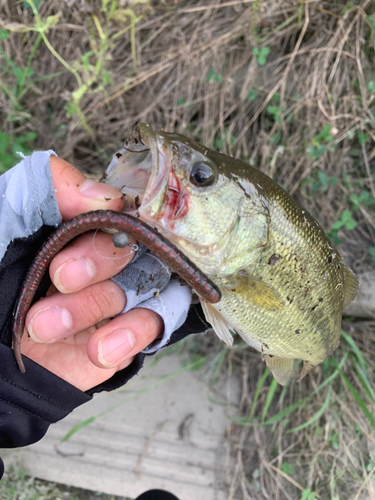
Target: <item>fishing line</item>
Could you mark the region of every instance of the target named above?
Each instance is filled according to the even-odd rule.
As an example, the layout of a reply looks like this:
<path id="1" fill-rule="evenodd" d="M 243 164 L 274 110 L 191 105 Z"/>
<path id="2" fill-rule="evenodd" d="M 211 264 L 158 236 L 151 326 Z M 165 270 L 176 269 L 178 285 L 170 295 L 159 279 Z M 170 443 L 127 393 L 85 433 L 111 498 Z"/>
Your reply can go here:
<path id="1" fill-rule="evenodd" d="M 93 240 L 93 248 L 96 254 L 97 255 L 102 258 L 106 260 L 117 260 L 125 258 L 129 256 L 130 256 L 132 251 L 135 253 L 138 249 L 138 245 L 131 244 L 127 245 L 131 248 L 129 248 L 129 253 L 120 256 L 112 257 L 107 256 L 100 253 L 97 247 L 95 242 L 97 233 L 98 233 L 99 229 L 96 229 L 94 233 Z M 122 265 L 124 266 L 119 266 L 118 269 L 124 268 L 126 264 Z M 136 251 L 135 249 L 136 246 Z"/>

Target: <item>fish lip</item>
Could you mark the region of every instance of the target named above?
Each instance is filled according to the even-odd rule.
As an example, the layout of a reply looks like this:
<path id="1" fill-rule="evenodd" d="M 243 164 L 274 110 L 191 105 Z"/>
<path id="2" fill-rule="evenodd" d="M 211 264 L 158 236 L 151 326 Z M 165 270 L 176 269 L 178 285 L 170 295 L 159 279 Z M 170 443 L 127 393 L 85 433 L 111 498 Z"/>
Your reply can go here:
<path id="1" fill-rule="evenodd" d="M 146 217 L 159 219 L 165 207 L 168 184 L 172 161 L 171 152 L 168 148 L 164 137 L 156 132 L 147 124 L 141 123 L 135 128 L 135 132 L 139 134 L 140 140 L 149 147 L 151 155 L 151 163 L 150 174 L 142 201 L 139 210 L 139 214 Z"/>
<path id="2" fill-rule="evenodd" d="M 169 230 L 174 221 L 185 216 L 189 207 L 187 194 L 183 189 L 173 170 L 173 161 L 175 150 L 173 139 L 167 134 L 162 131 L 155 131 L 148 124 L 140 123 L 134 129 L 131 135 L 125 142 L 123 148 L 118 151 L 106 171 L 104 179 L 121 190 L 125 197 L 125 211 L 155 223 L 163 230 Z"/>

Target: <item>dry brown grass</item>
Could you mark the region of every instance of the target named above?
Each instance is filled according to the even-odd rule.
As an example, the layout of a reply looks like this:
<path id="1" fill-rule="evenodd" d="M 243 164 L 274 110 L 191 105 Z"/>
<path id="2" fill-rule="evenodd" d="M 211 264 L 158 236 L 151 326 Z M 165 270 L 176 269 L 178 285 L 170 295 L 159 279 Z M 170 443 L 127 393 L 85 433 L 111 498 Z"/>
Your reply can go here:
<path id="1" fill-rule="evenodd" d="M 11 35 L 1 42 L 0 107 L 2 130 L 12 139 L 33 130 L 37 135 L 34 147 L 55 149 L 58 154 L 85 171 L 98 173 L 138 121 L 147 121 L 153 126 L 188 134 L 199 141 L 249 161 L 285 186 L 320 222 L 327 231 L 349 209 L 357 224 L 355 229 L 340 231 L 344 251 L 356 271 L 372 265 L 368 247 L 375 247 L 374 187 L 375 171 L 375 4 L 369 0 L 329 2 L 268 0 L 184 1 L 41 0 L 39 26 L 45 26 L 47 17 L 57 15 L 37 46 L 36 18 L 31 9 L 10 0 L 3 0 L 0 7 L 0 27 Z M 317 413 L 324 402 L 327 389 L 310 399 L 304 406 L 276 424 L 265 426 L 258 425 L 270 385 L 270 378 L 263 383 L 252 426 L 230 425 L 228 460 L 228 499 L 302 499 L 301 489 L 309 489 L 322 499 L 375 499 L 374 487 L 368 469 L 375 460 L 375 433 L 340 376 L 333 380 L 329 407 L 313 425 L 288 435 L 285 431 L 303 423 Z M 264 369 L 252 351 L 234 350 L 227 355 L 241 373 L 242 395 L 237 415 L 248 416 L 257 383 Z M 326 363 L 303 381 L 289 386 L 285 391 L 277 390 L 268 412 L 269 417 L 313 391 L 335 367 Z M 358 344 L 368 365 L 369 377 L 373 383 L 374 323 L 347 323 L 345 327 Z M 336 354 L 337 363 L 349 351 L 343 371 L 355 386 L 350 348 L 345 343 Z M 25 70 L 29 59 L 33 74 L 20 84 L 9 62 Z M 270 49 L 263 66 L 252 49 Z M 349 197 L 369 193 L 357 209 Z M 356 387 L 373 414 L 373 406 L 361 387 Z M 282 472 L 283 461 L 294 467 L 294 472 Z"/>

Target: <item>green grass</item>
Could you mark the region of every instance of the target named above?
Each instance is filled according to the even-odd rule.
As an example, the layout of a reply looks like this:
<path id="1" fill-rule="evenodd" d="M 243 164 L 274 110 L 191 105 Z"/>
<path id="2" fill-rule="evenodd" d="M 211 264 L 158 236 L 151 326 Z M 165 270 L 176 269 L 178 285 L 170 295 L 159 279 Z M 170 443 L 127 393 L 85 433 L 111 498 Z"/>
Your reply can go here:
<path id="1" fill-rule="evenodd" d="M 26 156 L 30 155 L 32 151 L 32 145 L 37 136 L 36 132 L 28 132 L 22 136 L 9 135 L 4 132 L 0 132 L 0 174 L 11 168 L 20 161 L 23 155 Z"/>
<path id="2" fill-rule="evenodd" d="M 0 500 L 50 500 L 54 499 L 71 500 L 131 500 L 124 497 L 120 498 L 109 495 L 94 492 L 41 480 L 30 477 L 25 470 L 20 467 L 11 466 L 6 471 L 0 483 Z"/>

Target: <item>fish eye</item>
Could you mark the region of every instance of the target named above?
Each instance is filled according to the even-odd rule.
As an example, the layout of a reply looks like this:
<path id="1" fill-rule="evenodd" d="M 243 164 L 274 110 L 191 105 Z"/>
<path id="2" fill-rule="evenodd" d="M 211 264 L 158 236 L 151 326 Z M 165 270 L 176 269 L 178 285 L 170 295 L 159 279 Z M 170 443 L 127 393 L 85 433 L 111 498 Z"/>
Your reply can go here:
<path id="1" fill-rule="evenodd" d="M 194 185 L 198 187 L 203 187 L 212 185 L 216 179 L 216 170 L 214 166 L 204 162 L 196 162 L 193 166 L 190 173 L 190 182 Z"/>

